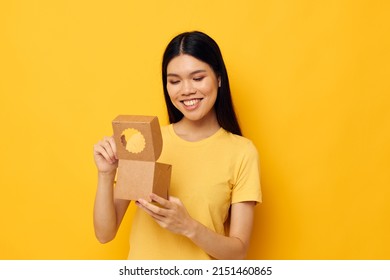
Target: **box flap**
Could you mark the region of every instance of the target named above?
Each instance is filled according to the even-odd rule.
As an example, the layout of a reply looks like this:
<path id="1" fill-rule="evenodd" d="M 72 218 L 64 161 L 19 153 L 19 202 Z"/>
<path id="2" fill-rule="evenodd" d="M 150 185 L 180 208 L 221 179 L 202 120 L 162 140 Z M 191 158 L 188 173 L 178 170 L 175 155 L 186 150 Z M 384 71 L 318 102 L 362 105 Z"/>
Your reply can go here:
<path id="1" fill-rule="evenodd" d="M 162 137 L 158 118 L 155 116 L 125 115 L 118 115 L 112 122 L 115 140 L 117 148 L 117 155 L 119 159 L 146 161 L 157 161 L 162 152 Z"/>

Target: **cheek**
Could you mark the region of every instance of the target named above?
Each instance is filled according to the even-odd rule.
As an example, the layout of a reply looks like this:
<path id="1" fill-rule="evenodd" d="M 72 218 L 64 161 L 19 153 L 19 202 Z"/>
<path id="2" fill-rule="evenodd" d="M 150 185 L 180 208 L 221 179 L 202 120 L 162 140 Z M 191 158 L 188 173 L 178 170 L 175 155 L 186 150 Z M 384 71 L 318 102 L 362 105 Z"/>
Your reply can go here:
<path id="1" fill-rule="evenodd" d="M 172 91 L 172 87 L 171 90 L 168 86 L 167 89 L 168 95 L 170 99 L 170 100 L 174 107 L 178 108 L 177 102 L 178 103 L 176 96 L 177 98 L 177 94 L 174 94 Z"/>
<path id="2" fill-rule="evenodd" d="M 177 91 L 176 87 L 168 85 L 167 85 L 166 89 L 167 89 L 168 94 L 171 99 L 175 98 L 176 95 L 177 97 Z"/>
<path id="3" fill-rule="evenodd" d="M 209 83 L 204 85 L 200 88 L 199 88 L 204 94 L 209 95 L 216 95 L 218 90 L 218 87 L 214 86 L 214 84 L 211 84 Z"/>
<path id="4" fill-rule="evenodd" d="M 198 89 L 205 93 L 210 94 L 216 93 L 218 89 L 218 81 L 210 78 L 211 79 L 205 79 L 203 83 L 201 83 L 198 85 Z"/>

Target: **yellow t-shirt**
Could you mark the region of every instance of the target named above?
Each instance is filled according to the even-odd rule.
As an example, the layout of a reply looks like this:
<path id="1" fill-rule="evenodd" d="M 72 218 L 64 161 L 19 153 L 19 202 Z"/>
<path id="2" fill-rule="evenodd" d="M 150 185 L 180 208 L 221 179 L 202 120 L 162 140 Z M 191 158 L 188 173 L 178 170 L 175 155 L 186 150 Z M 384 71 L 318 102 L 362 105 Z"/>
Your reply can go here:
<path id="1" fill-rule="evenodd" d="M 169 195 L 177 197 L 181 200 L 192 218 L 218 233 L 225 235 L 225 223 L 229 216 L 230 204 L 246 201 L 261 202 L 261 196 L 259 172 L 259 164 L 257 150 L 251 141 L 245 138 L 228 132 L 221 128 L 214 135 L 197 142 L 187 142 L 175 134 L 172 124 L 161 128 L 163 139 L 163 148 L 162 153 L 158 161 L 172 165 L 172 174 Z M 162 228 L 149 216 L 140 209 L 137 209 L 133 221 L 130 239 L 130 246 L 129 259 L 212 259 L 203 250 L 193 244 L 191 240 Z"/>

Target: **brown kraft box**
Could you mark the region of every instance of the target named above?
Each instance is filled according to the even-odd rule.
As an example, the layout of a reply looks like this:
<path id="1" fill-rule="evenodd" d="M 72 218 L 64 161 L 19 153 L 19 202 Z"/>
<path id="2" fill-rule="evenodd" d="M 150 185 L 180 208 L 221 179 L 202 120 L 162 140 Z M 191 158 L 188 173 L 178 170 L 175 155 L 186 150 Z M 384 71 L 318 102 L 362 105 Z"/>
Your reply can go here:
<path id="1" fill-rule="evenodd" d="M 114 198 L 129 200 L 137 200 L 141 198 L 150 201 L 149 194 L 154 193 L 168 200 L 168 193 L 170 182 L 172 166 L 168 164 L 157 162 L 161 154 L 163 142 L 160 128 L 157 116 L 123 115 L 118 115 L 112 122 L 114 137 L 117 149 L 117 155 L 119 160 L 116 184 L 114 191 Z"/>

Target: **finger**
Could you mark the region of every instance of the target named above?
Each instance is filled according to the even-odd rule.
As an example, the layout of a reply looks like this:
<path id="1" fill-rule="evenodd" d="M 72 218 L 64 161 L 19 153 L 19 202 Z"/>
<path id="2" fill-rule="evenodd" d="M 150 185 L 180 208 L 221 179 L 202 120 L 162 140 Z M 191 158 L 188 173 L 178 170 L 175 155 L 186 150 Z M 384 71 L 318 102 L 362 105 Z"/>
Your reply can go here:
<path id="1" fill-rule="evenodd" d="M 109 162 L 113 162 L 112 161 L 109 155 L 104 147 L 103 148 L 100 144 L 96 144 L 94 147 L 94 154 L 97 156 L 101 156 L 99 157 L 105 158 L 103 159 Z"/>
<path id="2" fill-rule="evenodd" d="M 160 216 L 164 216 L 166 215 L 166 211 L 165 209 L 151 203 L 150 203 L 143 199 L 139 199 L 138 201 L 143 207 L 147 209 L 153 213 L 158 215 Z"/>
<path id="3" fill-rule="evenodd" d="M 94 146 L 94 149 L 95 155 L 102 156 L 104 159 L 112 164 L 116 162 L 116 158 L 113 156 L 113 152 L 110 144 L 105 139 L 100 141 Z"/>
<path id="4" fill-rule="evenodd" d="M 116 156 L 115 156 L 113 148 L 110 139 L 109 141 L 109 137 L 105 137 L 103 141 L 100 142 L 102 147 L 105 149 L 110 158 L 111 162 L 114 162 L 116 160 Z"/>
<path id="5" fill-rule="evenodd" d="M 160 215 L 156 213 L 155 213 L 149 209 L 143 204 L 139 201 L 135 201 L 136 205 L 157 221 L 162 221 L 164 218 L 164 216 Z"/>
<path id="6" fill-rule="evenodd" d="M 178 198 L 173 196 L 169 196 L 169 200 L 168 198 L 169 201 L 177 204 L 181 204 L 181 200 Z"/>
<path id="7" fill-rule="evenodd" d="M 116 145 L 115 141 L 113 137 L 109 137 L 105 136 L 102 142 L 105 148 L 108 150 L 111 157 L 111 158 L 116 159 L 117 159 L 116 154 Z"/>
<path id="8" fill-rule="evenodd" d="M 151 193 L 150 196 L 151 200 L 156 202 L 158 203 L 165 208 L 169 209 L 171 205 L 169 201 L 153 193 Z"/>
<path id="9" fill-rule="evenodd" d="M 117 149 L 116 145 L 115 140 L 113 137 L 109 137 L 109 139 L 108 140 L 112 148 L 115 159 L 118 159 L 117 154 Z"/>

